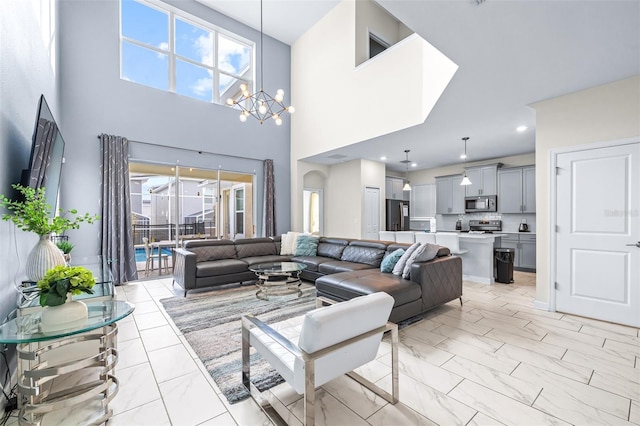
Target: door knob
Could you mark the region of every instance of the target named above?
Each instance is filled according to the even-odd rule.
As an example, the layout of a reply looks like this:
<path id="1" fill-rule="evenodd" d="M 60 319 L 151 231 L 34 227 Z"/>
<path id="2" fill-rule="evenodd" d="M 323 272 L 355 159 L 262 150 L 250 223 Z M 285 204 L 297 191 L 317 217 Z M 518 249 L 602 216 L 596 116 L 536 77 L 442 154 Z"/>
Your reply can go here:
<path id="1" fill-rule="evenodd" d="M 636 242 L 638 243 L 632 244 L 627 244 L 627 246 L 634 246 L 640 248 L 640 241 Z"/>

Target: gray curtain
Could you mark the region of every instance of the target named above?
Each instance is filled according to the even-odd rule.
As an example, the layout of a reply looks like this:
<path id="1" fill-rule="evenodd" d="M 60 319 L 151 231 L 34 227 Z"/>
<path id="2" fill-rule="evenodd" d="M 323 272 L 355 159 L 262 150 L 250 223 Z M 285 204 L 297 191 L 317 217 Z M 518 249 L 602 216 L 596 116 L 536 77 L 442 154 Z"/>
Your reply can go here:
<path id="1" fill-rule="evenodd" d="M 38 121 L 36 134 L 38 138 L 35 142 L 32 162 L 31 167 L 31 180 L 28 185 L 33 188 L 39 188 L 46 185 L 48 167 L 51 160 L 51 156 L 55 138 L 57 134 L 57 127 L 55 122 L 41 118 Z"/>
<path id="2" fill-rule="evenodd" d="M 100 136 L 102 155 L 102 200 L 102 214 L 101 253 L 109 262 L 115 285 L 131 281 L 138 280 L 133 236 L 130 197 L 128 154 L 128 140 L 123 137 L 103 134 Z"/>
<path id="3" fill-rule="evenodd" d="M 276 235 L 276 222 L 275 199 L 275 191 L 274 168 L 273 159 L 265 159 L 264 164 L 264 235 L 268 237 Z"/>

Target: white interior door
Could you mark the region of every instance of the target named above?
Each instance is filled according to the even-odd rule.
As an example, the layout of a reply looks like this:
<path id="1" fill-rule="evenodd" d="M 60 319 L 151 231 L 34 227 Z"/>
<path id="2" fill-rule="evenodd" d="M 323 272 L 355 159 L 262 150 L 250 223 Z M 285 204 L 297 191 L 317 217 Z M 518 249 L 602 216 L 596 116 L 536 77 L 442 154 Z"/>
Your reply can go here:
<path id="1" fill-rule="evenodd" d="M 365 229 L 363 239 L 379 240 L 380 223 L 380 189 L 372 187 L 365 187 L 364 208 L 364 219 Z"/>
<path id="2" fill-rule="evenodd" d="M 556 250 L 557 255 L 556 278 L 556 310 L 633 326 L 640 326 L 640 143 L 622 145 L 558 154 L 556 188 L 557 205 Z"/>

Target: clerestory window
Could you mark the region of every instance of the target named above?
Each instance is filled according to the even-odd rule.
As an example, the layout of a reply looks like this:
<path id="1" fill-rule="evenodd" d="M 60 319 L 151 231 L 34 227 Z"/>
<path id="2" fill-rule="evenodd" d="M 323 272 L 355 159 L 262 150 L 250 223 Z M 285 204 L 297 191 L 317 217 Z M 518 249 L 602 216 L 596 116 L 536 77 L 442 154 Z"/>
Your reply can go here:
<path id="1" fill-rule="evenodd" d="M 254 44 L 239 36 L 157 1 L 149 2 L 141 0 L 121 0 L 120 42 L 121 54 L 121 64 L 120 71 L 121 79 L 205 101 L 223 104 L 227 98 L 240 96 L 239 86 L 244 82 L 252 89 L 254 80 Z"/>

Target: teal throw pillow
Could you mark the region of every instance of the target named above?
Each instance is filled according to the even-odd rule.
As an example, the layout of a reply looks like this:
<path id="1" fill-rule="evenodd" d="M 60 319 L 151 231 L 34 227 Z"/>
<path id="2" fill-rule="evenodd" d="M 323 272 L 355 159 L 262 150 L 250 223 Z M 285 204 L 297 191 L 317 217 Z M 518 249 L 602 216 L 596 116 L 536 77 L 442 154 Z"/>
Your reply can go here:
<path id="1" fill-rule="evenodd" d="M 319 238 L 314 236 L 308 235 L 299 235 L 296 244 L 294 256 L 316 256 Z"/>
<path id="2" fill-rule="evenodd" d="M 399 248 L 385 257 L 381 263 L 381 272 L 391 273 L 394 267 L 399 260 L 403 255 L 406 250 Z"/>

